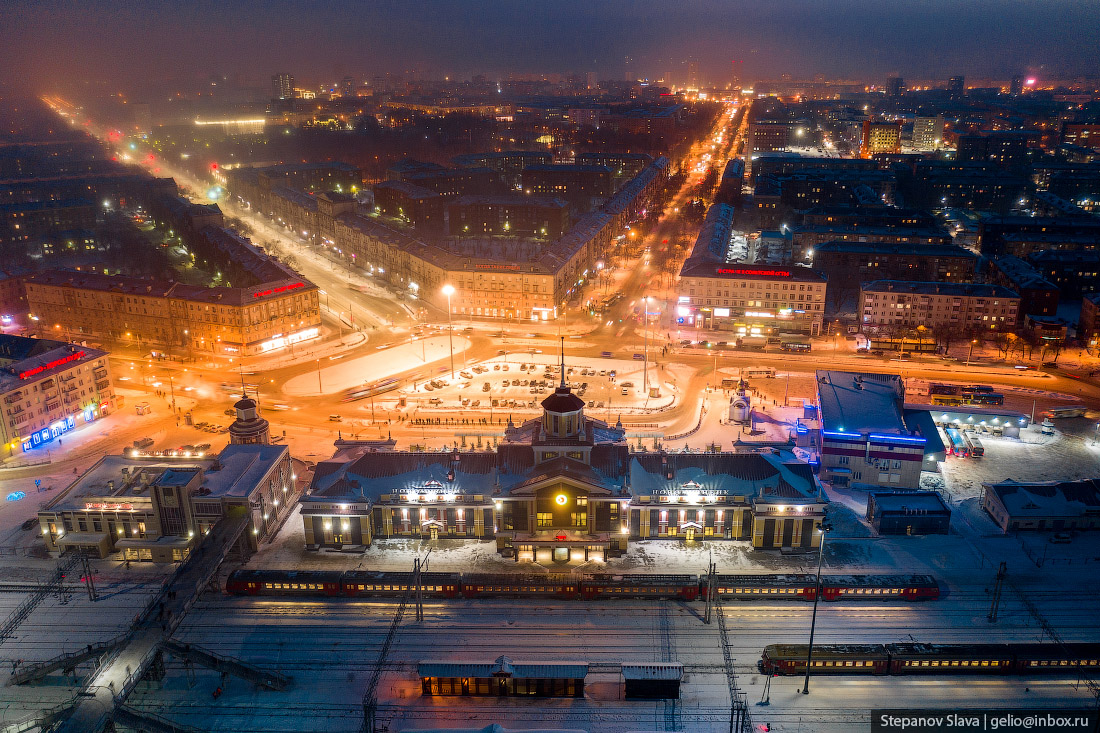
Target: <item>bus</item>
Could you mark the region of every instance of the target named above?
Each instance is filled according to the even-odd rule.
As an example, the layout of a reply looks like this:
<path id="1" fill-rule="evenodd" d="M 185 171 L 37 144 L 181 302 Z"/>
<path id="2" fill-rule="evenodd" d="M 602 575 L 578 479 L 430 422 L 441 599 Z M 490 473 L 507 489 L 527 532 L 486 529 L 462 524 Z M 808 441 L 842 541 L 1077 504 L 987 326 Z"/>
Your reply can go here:
<path id="1" fill-rule="evenodd" d="M 775 378 L 776 373 L 774 367 L 747 367 L 742 370 L 742 376 L 745 378 L 755 378 L 759 377 L 768 378 Z"/>
<path id="2" fill-rule="evenodd" d="M 1085 416 L 1086 407 L 1081 404 L 1076 406 L 1070 406 L 1054 408 L 1049 409 L 1044 413 L 1045 417 L 1054 418 L 1066 418 L 1081 417 Z"/>
<path id="3" fill-rule="evenodd" d="M 966 404 L 979 405 L 1004 405 L 1004 396 L 999 393 L 968 393 L 963 396 L 967 400 Z"/>
<path id="4" fill-rule="evenodd" d="M 984 445 L 975 433 L 963 433 L 963 437 L 969 446 L 970 450 L 970 455 L 975 458 L 984 456 Z"/>
<path id="5" fill-rule="evenodd" d="M 258 384 L 247 383 L 245 384 L 230 382 L 225 382 L 220 385 L 221 390 L 228 393 L 233 393 L 240 394 L 243 389 L 246 393 L 248 392 L 256 394 L 258 390 Z"/>
<path id="6" fill-rule="evenodd" d="M 933 393 L 931 396 L 931 400 L 932 404 L 950 406 L 959 406 L 967 404 L 966 400 L 963 396 L 950 394 Z"/>
<path id="7" fill-rule="evenodd" d="M 782 351 L 803 353 L 811 351 L 811 346 L 809 343 L 801 342 L 783 342 L 780 347 Z"/>
<path id="8" fill-rule="evenodd" d="M 395 377 L 377 382 L 375 384 L 362 387 L 353 388 L 347 391 L 342 401 L 347 402 L 355 401 L 372 397 L 397 389 L 399 382 Z"/>
<path id="9" fill-rule="evenodd" d="M 947 449 L 948 455 L 952 455 L 960 457 L 969 457 L 971 454 L 970 447 L 966 440 L 958 429 L 952 428 L 946 428 L 945 432 L 947 436 Z"/>

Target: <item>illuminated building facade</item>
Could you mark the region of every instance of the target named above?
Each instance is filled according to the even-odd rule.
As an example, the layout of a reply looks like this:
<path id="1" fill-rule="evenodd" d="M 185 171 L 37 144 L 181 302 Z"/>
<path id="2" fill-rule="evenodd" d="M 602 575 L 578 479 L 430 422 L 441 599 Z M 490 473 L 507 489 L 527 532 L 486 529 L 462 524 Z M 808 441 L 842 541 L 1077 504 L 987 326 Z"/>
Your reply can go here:
<path id="1" fill-rule="evenodd" d="M 175 450 L 158 454 L 129 451 L 127 455 L 106 455 L 86 471 L 55 501 L 38 513 L 40 530 L 48 551 L 62 554 L 67 551 L 87 552 L 102 559 L 117 551 L 127 561 L 173 562 L 185 560 L 204 534 L 222 518 L 239 514 L 251 517 L 236 549 L 247 555 L 256 550 L 259 542 L 271 536 L 294 505 L 296 481 L 287 447 L 258 444 L 228 446 L 215 456 L 176 454 Z"/>
<path id="2" fill-rule="evenodd" d="M 82 272 L 48 271 L 28 276 L 25 281 L 28 308 L 44 331 L 64 333 L 74 338 L 96 338 L 124 344 L 162 345 L 168 349 L 232 356 L 264 354 L 320 335 L 320 306 L 317 286 L 301 279 L 287 267 L 284 278 L 248 288 L 212 288 Z"/>
<path id="3" fill-rule="evenodd" d="M 413 453 L 393 451 L 391 442 L 338 440 L 334 457 L 317 465 L 312 484 L 300 501 L 307 549 L 355 549 L 370 544 L 374 538 L 465 539 L 494 540 L 499 554 L 522 561 L 565 563 L 599 562 L 622 554 L 633 540 L 657 539 L 690 543 L 705 539 L 745 540 L 760 549 L 809 548 L 818 545 L 816 529 L 824 517 L 825 504 L 810 466 L 778 452 L 687 454 L 630 451 L 623 427 L 585 416 L 585 404 L 564 383 L 542 402 L 543 415 L 515 426 L 509 421 L 503 441 L 494 452 Z"/>
<path id="4" fill-rule="evenodd" d="M 923 425 L 904 410 L 905 385 L 900 376 L 822 370 L 817 372 L 817 394 L 820 411 L 821 453 L 820 477 L 838 486 L 863 485 L 905 489 L 918 489 L 929 442 L 920 431 Z"/>
<path id="5" fill-rule="evenodd" d="M 0 424 L 0 436 L 9 455 L 54 445 L 65 433 L 98 419 L 114 411 L 116 403 L 111 381 L 108 353 L 98 349 L 70 344 L 66 342 L 0 334 L 0 404 L 3 414 Z"/>

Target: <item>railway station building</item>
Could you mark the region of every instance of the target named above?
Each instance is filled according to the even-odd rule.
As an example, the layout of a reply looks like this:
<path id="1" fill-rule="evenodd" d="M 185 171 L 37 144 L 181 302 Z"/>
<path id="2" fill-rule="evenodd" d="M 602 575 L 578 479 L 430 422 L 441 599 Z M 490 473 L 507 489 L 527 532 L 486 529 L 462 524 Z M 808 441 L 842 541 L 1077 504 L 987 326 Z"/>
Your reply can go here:
<path id="1" fill-rule="evenodd" d="M 665 539 L 690 543 L 707 539 L 745 540 L 762 549 L 817 547 L 825 503 L 809 465 L 773 451 L 746 453 L 708 453 L 631 452 L 622 426 L 585 416 L 583 402 L 564 383 L 542 402 L 543 415 L 517 425 L 510 421 L 496 452 L 406 452 L 360 441 L 337 441 L 334 457 L 317 465 L 311 485 L 300 501 L 307 549 L 360 549 L 376 538 L 404 537 L 494 540 L 499 554 L 522 561 L 565 563 L 603 560 L 623 554 L 632 541 Z"/>

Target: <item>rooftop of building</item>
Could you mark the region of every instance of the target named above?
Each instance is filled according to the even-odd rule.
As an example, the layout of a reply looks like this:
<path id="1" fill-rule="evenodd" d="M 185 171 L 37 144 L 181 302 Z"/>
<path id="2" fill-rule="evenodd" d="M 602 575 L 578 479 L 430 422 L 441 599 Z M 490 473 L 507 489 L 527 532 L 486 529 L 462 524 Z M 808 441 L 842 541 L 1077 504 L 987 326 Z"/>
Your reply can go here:
<path id="1" fill-rule="evenodd" d="M 992 264 L 1019 289 L 1040 290 L 1058 290 L 1056 286 L 1040 274 L 1032 265 L 1017 257 L 1008 255 L 993 258 Z"/>
<path id="2" fill-rule="evenodd" d="M 31 383 L 72 368 L 78 364 L 109 356 L 107 351 L 60 341 L 32 338 L 8 334 L 0 334 L 0 393 L 5 393 Z"/>
<path id="3" fill-rule="evenodd" d="M 945 244 L 894 243 L 890 242 L 874 241 L 867 242 L 855 241 L 834 240 L 814 245 L 814 252 L 864 254 L 872 254 L 912 256 L 961 257 L 968 259 L 976 260 L 978 256 L 964 248 L 954 244 Z"/>
<path id="4" fill-rule="evenodd" d="M 390 190 L 398 192 L 410 198 L 418 200 L 422 200 L 441 197 L 439 193 L 434 191 L 414 184 L 404 180 L 386 180 L 374 184 L 373 188 L 375 191 L 382 190 Z"/>
<path id="5" fill-rule="evenodd" d="M 988 490 L 993 491 L 1011 516 L 1019 518 L 1034 517 L 1068 517 L 1090 512 L 1100 511 L 1100 479 L 1086 479 L 1074 481 L 1020 482 L 1010 479 L 999 483 L 987 485 Z"/>
<path id="6" fill-rule="evenodd" d="M 505 445 L 496 452 L 461 452 L 415 453 L 387 450 L 364 452 L 337 451 L 332 459 L 317 464 L 312 485 L 302 502 L 379 502 L 382 496 L 406 493 L 426 493 L 506 497 L 516 490 L 562 476 L 611 495 L 652 497 L 665 493 L 690 495 L 694 492 L 799 503 L 816 500 L 818 485 L 810 466 L 788 453 L 629 453 L 621 442 L 616 450 L 593 449 L 591 465 L 564 456 L 536 464 L 530 451 L 521 454 Z"/>
<path id="7" fill-rule="evenodd" d="M 457 207 L 483 205 L 502 206 L 533 206 L 560 209 L 568 209 L 570 204 L 560 197 L 523 195 L 525 194 L 516 194 L 484 195 L 466 195 L 458 197 L 449 203 L 449 207 Z"/>
<path id="8" fill-rule="evenodd" d="M 892 492 L 870 491 L 879 512 L 903 512 L 950 513 L 948 508 L 939 495 L 933 491 L 914 491 Z"/>
<path id="9" fill-rule="evenodd" d="M 38 211 L 46 211 L 59 209 L 92 207 L 96 204 L 89 199 L 76 198 L 72 199 L 50 200 L 24 202 L 4 203 L 0 204 L 0 214 L 15 213 L 26 213 Z"/>
<path id="10" fill-rule="evenodd" d="M 359 173 L 359 168 L 350 164 L 338 161 L 324 161 L 322 162 L 296 163 L 284 163 L 260 167 L 256 169 L 263 175 L 279 174 L 283 175 L 314 170 L 334 170 L 349 173 Z"/>
<path id="11" fill-rule="evenodd" d="M 47 507 L 48 511 L 83 510 L 88 503 L 125 503 L 148 498 L 151 485 L 178 488 L 192 485 L 199 496 L 212 499 L 239 499 L 247 497 L 264 477 L 289 452 L 286 446 L 249 444 L 227 446 L 217 456 L 187 457 L 155 457 L 119 455 L 106 455 L 76 479 L 57 501 Z"/>
<path id="12" fill-rule="evenodd" d="M 1028 256 L 1028 260 L 1035 265 L 1047 265 L 1060 263 L 1083 264 L 1094 264 L 1100 262 L 1100 251 L 1092 250 L 1046 250 L 1033 252 Z"/>
<path id="13" fill-rule="evenodd" d="M 904 419 L 903 409 L 904 383 L 898 375 L 819 370 L 817 374 L 817 387 L 820 409 L 822 430 L 826 432 L 859 436 L 867 434 L 887 436 L 892 438 L 913 436 Z"/>
<path id="14" fill-rule="evenodd" d="M 572 173 L 576 172 L 595 173 L 611 173 L 610 168 L 604 165 L 570 164 L 561 163 L 557 164 L 541 164 L 526 166 L 523 172 L 551 172 Z"/>
<path id="15" fill-rule="evenodd" d="M 260 283 L 247 287 L 205 287 L 167 281 L 80 271 L 54 269 L 25 276 L 26 283 L 106 291 L 136 296 L 171 298 L 211 304 L 242 306 L 279 293 L 315 289 L 315 285 L 304 279 L 292 269 L 264 253 L 247 239 L 228 229 L 210 227 L 202 231 L 207 240 L 244 270 L 252 274 Z"/>
<path id="16" fill-rule="evenodd" d="M 802 233 L 848 233 L 858 237 L 878 236 L 891 237 L 906 236 L 916 238 L 940 238 L 950 242 L 950 235 L 945 229 L 938 227 L 901 227 L 879 226 L 858 226 L 843 224 L 805 224 L 791 227 L 791 231 L 795 234 Z"/>
<path id="17" fill-rule="evenodd" d="M 1007 288 L 998 285 L 982 283 L 956 283 L 886 280 L 877 280 L 862 283 L 861 288 L 864 292 L 891 292 L 924 295 L 942 295 L 958 297 L 1017 298 L 1017 293 Z"/>

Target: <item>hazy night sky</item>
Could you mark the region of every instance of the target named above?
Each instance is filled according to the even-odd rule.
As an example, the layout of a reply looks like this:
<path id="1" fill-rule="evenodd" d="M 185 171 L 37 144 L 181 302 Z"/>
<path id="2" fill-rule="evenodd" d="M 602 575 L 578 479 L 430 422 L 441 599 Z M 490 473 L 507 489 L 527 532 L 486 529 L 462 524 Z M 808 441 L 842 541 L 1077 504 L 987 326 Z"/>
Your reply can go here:
<path id="1" fill-rule="evenodd" d="M 802 79 L 817 73 L 874 80 L 895 71 L 909 78 L 941 78 L 960 72 L 972 77 L 1005 77 L 1027 70 L 1049 78 L 1100 74 L 1100 2 L 1061 0 L 589 0 L 458 0 L 309 2 L 267 1 L 176 2 L 5 0 L 0 18 L 0 74 L 38 89 L 83 79 L 108 80 L 122 87 L 167 78 L 200 78 L 215 73 L 240 73 L 250 82 L 266 84 L 271 73 L 286 70 L 307 84 L 414 69 L 436 76 L 446 74 L 598 71 L 601 78 L 623 78 L 625 56 L 633 57 L 635 71 L 655 77 L 672 70 L 674 80 L 685 80 L 687 59 L 697 59 L 704 80 L 727 82 L 732 74 L 730 60 L 741 59 L 741 79 L 777 78 L 785 72 Z"/>

